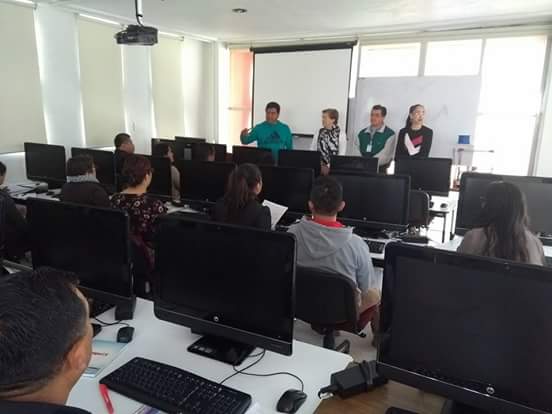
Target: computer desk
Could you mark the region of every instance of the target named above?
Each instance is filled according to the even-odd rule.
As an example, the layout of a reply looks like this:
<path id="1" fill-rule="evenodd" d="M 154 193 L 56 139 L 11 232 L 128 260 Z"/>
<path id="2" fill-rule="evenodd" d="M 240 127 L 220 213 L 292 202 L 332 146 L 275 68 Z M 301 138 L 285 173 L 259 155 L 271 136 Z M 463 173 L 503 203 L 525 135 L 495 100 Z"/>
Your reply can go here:
<path id="1" fill-rule="evenodd" d="M 122 365 L 131 359 L 138 356 L 154 360 L 181 368 L 213 381 L 220 381 L 234 372 L 232 366 L 187 352 L 187 347 L 199 338 L 187 328 L 156 319 L 153 313 L 153 302 L 138 299 L 134 319 L 128 323 L 135 328 L 134 339 L 124 350 L 111 365 L 99 374 L 98 378 L 81 378 L 76 385 L 69 396 L 68 405 L 79 407 L 95 414 L 105 413 L 106 409 L 99 391 L 99 379 Z M 288 371 L 300 377 L 305 382 L 305 393 L 309 396 L 298 414 L 312 414 L 321 402 L 317 395 L 319 389 L 329 384 L 331 373 L 344 369 L 352 360 L 350 356 L 300 342 L 294 340 L 292 357 L 288 357 L 271 352 L 267 352 L 263 360 L 249 371 L 255 373 L 270 373 Z M 237 375 L 224 385 L 249 393 L 254 400 L 249 413 L 275 413 L 277 401 L 287 389 L 300 389 L 299 381 L 289 376 L 279 376 L 264 378 Z M 110 394 L 116 414 L 132 414 L 142 405 L 112 391 Z M 120 326 L 104 327 L 97 339 L 114 340 Z M 113 322 L 114 311 L 110 310 L 98 318 L 105 322 Z M 244 366 L 252 361 L 248 359 Z"/>
<path id="2" fill-rule="evenodd" d="M 458 200 L 452 197 L 433 197 L 432 199 L 433 205 L 430 209 L 429 213 L 431 218 L 442 218 L 443 222 L 442 235 L 442 243 L 445 243 L 447 240 L 447 222 L 450 226 L 449 240 L 453 238 L 454 234 L 456 215 L 457 208 L 458 204 Z M 442 204 L 446 204 L 446 207 L 441 207 Z"/>
<path id="3" fill-rule="evenodd" d="M 448 251 L 457 251 L 457 250 L 461 243 L 464 237 L 456 235 L 453 239 L 443 244 L 435 246 L 436 248 Z M 552 260 L 552 246 L 546 246 L 545 244 L 544 248 L 544 252 L 545 256 L 549 261 Z"/>

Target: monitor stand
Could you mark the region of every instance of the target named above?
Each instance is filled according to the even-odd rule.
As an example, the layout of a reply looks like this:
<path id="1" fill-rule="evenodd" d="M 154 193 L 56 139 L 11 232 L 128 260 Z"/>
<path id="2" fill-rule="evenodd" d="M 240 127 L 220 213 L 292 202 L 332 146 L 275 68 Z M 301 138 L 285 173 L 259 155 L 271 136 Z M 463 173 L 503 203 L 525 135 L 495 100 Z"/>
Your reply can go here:
<path id="1" fill-rule="evenodd" d="M 239 366 L 251 353 L 256 347 L 249 345 L 214 336 L 204 336 L 187 348 L 189 352 L 213 359 L 235 366 Z"/>
<path id="2" fill-rule="evenodd" d="M 459 403 L 451 400 L 447 400 L 444 405 L 442 409 L 441 414 L 491 414 L 487 411 L 483 410 Z"/>
<path id="3" fill-rule="evenodd" d="M 119 321 L 126 320 L 133 320 L 136 304 L 136 298 L 134 295 L 128 302 L 123 304 L 121 303 L 116 306 L 115 311 L 115 320 Z"/>

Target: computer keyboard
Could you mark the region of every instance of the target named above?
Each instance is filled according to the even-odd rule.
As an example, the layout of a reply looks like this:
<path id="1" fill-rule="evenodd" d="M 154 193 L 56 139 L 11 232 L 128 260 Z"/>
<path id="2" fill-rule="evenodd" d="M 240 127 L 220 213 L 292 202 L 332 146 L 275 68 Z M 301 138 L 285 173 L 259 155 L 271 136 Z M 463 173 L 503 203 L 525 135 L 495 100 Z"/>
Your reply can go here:
<path id="1" fill-rule="evenodd" d="M 365 240 L 368 246 L 371 253 L 379 254 L 383 254 L 386 246 L 386 242 L 380 242 L 372 240 Z"/>
<path id="2" fill-rule="evenodd" d="M 100 383 L 105 385 L 112 390 L 139 402 L 168 413 L 199 414 L 241 414 L 246 412 L 252 400 L 250 395 L 240 392 L 180 369 L 147 359 L 137 357 L 102 379 Z"/>

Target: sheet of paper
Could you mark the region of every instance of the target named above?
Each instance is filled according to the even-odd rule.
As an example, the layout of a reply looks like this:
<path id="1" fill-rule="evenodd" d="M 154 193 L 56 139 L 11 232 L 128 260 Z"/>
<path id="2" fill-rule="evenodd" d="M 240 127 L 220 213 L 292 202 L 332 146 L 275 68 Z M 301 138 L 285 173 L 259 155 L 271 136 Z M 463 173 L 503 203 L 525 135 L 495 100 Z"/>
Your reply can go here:
<path id="1" fill-rule="evenodd" d="M 272 229 L 275 229 L 276 225 L 280 220 L 281 219 L 288 209 L 287 207 L 277 204 L 267 200 L 263 201 L 263 206 L 265 206 L 269 208 L 271 213 L 271 225 Z"/>

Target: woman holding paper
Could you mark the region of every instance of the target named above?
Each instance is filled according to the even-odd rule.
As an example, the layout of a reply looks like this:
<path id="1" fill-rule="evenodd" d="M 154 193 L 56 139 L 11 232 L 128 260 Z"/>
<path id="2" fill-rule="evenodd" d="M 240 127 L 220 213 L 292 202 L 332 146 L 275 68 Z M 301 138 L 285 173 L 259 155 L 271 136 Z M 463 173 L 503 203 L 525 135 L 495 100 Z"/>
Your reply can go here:
<path id="1" fill-rule="evenodd" d="M 425 116 L 425 109 L 423 105 L 417 104 L 410 107 L 408 116 L 405 128 L 401 129 L 399 133 L 396 151 L 396 158 L 403 158 L 407 157 L 420 158 L 425 158 L 429 157 L 432 144 L 433 135 L 433 131 L 429 128 L 423 125 Z"/>
<path id="2" fill-rule="evenodd" d="M 242 164 L 232 172 L 229 179 L 226 193 L 224 197 L 218 201 L 214 209 L 213 218 L 215 221 L 268 230 L 271 230 L 271 212 L 269 208 L 258 203 L 258 195 L 261 193 L 263 184 L 261 172 L 257 166 L 252 164 Z"/>

